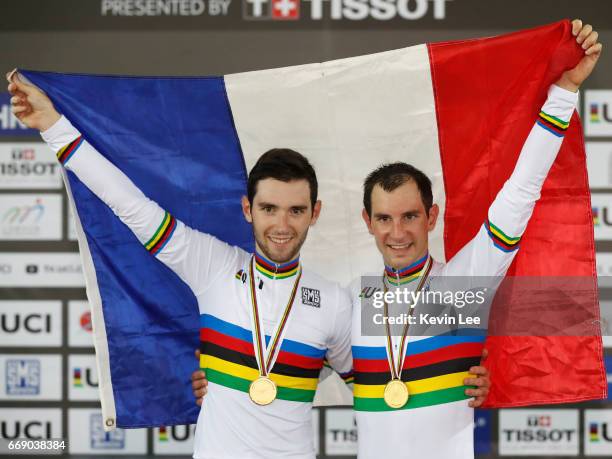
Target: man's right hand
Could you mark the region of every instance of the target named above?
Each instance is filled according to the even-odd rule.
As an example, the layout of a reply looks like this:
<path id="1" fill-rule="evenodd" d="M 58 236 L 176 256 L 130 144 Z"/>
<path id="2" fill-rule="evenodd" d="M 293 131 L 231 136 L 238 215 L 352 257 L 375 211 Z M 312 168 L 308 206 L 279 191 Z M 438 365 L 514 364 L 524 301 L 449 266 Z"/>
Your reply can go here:
<path id="1" fill-rule="evenodd" d="M 192 373 L 191 377 L 192 383 L 192 389 L 198 406 L 202 406 L 203 398 L 206 395 L 207 391 L 208 380 L 206 379 L 204 371 L 200 370 L 197 370 Z M 195 354 L 199 365 L 200 355 L 200 351 L 196 349 Z"/>
<path id="2" fill-rule="evenodd" d="M 29 128 L 36 129 L 42 132 L 48 129 L 59 120 L 61 116 L 55 109 L 50 99 L 41 90 L 34 86 L 23 82 L 15 70 L 8 73 L 6 76 L 9 82 L 8 91 L 12 95 L 11 102 L 13 114 L 24 124 Z"/>

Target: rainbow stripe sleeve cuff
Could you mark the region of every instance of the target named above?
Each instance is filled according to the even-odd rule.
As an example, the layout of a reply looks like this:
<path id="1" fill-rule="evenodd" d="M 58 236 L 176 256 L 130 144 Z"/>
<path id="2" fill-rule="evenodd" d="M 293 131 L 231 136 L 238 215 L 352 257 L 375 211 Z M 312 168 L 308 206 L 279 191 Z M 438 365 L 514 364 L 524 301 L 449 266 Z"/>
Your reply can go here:
<path id="1" fill-rule="evenodd" d="M 512 252 L 518 249 L 521 237 L 511 237 L 507 235 L 496 226 L 487 219 L 484 224 L 484 226 L 489 236 L 493 242 L 494 246 L 507 253 Z"/>
<path id="2" fill-rule="evenodd" d="M 558 137 L 564 137 L 565 133 L 569 126 L 569 121 L 564 121 L 541 110 L 536 124 L 549 132 Z"/>
<path id="3" fill-rule="evenodd" d="M 157 255 L 169 241 L 176 228 L 176 219 L 172 215 L 165 211 L 164 217 L 160 225 L 157 229 L 152 237 L 144 244 L 146 249 L 153 255 Z"/>
<path id="4" fill-rule="evenodd" d="M 82 136 L 78 136 L 77 138 L 65 146 L 60 149 L 57 153 L 57 158 L 61 164 L 65 166 L 68 161 L 76 152 L 83 142 Z"/>

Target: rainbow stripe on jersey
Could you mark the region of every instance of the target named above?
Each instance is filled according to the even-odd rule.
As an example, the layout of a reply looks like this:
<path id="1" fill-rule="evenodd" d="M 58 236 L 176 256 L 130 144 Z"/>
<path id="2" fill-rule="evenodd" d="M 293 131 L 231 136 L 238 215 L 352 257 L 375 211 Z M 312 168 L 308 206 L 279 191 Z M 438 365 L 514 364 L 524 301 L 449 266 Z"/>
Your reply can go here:
<path id="1" fill-rule="evenodd" d="M 256 252 L 255 255 L 255 269 L 261 274 L 271 279 L 285 279 L 293 276 L 297 274 L 299 265 L 299 257 L 286 263 L 278 264 L 269 260 Z"/>
<path id="2" fill-rule="evenodd" d="M 539 114 L 538 120 L 536 122 L 539 126 L 558 137 L 564 137 L 565 134 L 569 126 L 569 121 L 564 121 L 554 116 L 548 114 L 543 111 L 542 110 Z"/>
<path id="3" fill-rule="evenodd" d="M 469 375 L 468 371 L 471 366 L 479 365 L 486 336 L 442 336 L 428 337 L 418 341 L 408 342 L 401 378 L 408 386 L 410 397 L 408 402 L 401 410 L 418 408 L 452 402 L 471 398 L 463 393 L 467 387 L 462 382 Z M 383 401 L 385 384 L 391 379 L 391 375 L 385 347 L 352 346 L 355 378 L 354 393 L 354 410 L 359 411 L 395 411 Z"/>
<path id="4" fill-rule="evenodd" d="M 486 230 L 493 242 L 494 246 L 505 252 L 511 252 L 516 250 L 519 248 L 521 237 L 511 237 L 507 235 L 496 226 L 486 219 L 484 225 Z"/>
<path id="5" fill-rule="evenodd" d="M 396 286 L 405 284 L 413 281 L 419 278 L 425 266 L 428 256 L 427 252 L 422 258 L 416 261 L 405 268 L 397 269 L 385 265 L 385 276 L 389 284 Z"/>
<path id="6" fill-rule="evenodd" d="M 157 229 L 152 237 L 145 243 L 145 247 L 152 255 L 157 255 L 169 241 L 176 228 L 176 221 L 174 217 L 166 211 L 160 225 Z"/>
<path id="7" fill-rule="evenodd" d="M 257 379 L 260 375 L 255 357 L 251 331 L 208 314 L 201 314 L 200 319 L 200 367 L 205 370 L 207 378 L 210 382 L 247 393 L 251 382 Z M 327 350 L 314 347 L 310 345 L 284 338 L 275 363 L 269 376 L 278 386 L 277 398 L 297 402 L 313 402 L 320 370 Z M 266 344 L 270 338 L 266 335 Z"/>

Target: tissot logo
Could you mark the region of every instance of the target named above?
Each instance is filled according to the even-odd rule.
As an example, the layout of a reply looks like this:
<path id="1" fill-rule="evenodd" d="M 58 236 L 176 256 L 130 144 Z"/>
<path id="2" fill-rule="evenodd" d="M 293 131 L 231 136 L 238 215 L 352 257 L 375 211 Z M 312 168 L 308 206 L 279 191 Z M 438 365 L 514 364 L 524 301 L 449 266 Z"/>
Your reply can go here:
<path id="1" fill-rule="evenodd" d="M 553 456 L 562 455 L 578 455 L 578 410 L 558 410 L 500 410 L 499 435 L 500 455 L 549 455 Z"/>
<path id="2" fill-rule="evenodd" d="M 245 19 L 266 20 L 295 20 L 305 18 L 316 21 L 325 19 L 358 21 L 369 19 L 387 21 L 396 18 L 407 20 L 416 20 L 424 18 L 429 14 L 436 20 L 446 19 L 446 2 L 451 0 L 303 0 L 300 4 L 300 0 L 243 0 L 243 15 Z"/>
<path id="3" fill-rule="evenodd" d="M 535 427 L 533 426 L 550 427 L 551 425 L 551 417 L 549 416 L 529 416 L 527 419 L 527 425 L 530 426 Z"/>
<path id="4" fill-rule="evenodd" d="M 355 417 L 352 410 L 338 409 L 330 409 L 325 412 L 326 422 L 326 432 L 325 436 L 326 452 L 329 455 L 353 455 L 357 453 L 357 443 L 358 435 Z"/>
<path id="5" fill-rule="evenodd" d="M 11 159 L 16 160 L 21 160 L 32 161 L 36 159 L 36 153 L 34 148 L 14 148 L 11 152 Z"/>
<path id="6" fill-rule="evenodd" d="M 55 159 L 52 151 L 44 144 L 39 143 L 15 144 L 0 144 L 0 189 L 56 189 L 61 187 L 61 177 L 59 165 Z"/>

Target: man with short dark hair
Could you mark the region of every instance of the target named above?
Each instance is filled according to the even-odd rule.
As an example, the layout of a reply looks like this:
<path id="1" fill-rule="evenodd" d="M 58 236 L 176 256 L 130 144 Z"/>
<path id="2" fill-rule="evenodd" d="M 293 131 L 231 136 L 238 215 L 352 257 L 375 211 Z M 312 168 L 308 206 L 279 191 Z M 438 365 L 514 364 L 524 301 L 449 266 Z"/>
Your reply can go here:
<path id="1" fill-rule="evenodd" d="M 299 261 L 299 253 L 310 227 L 316 223 L 322 205 L 317 199 L 318 185 L 314 170 L 305 157 L 290 149 L 273 149 L 261 156 L 249 175 L 247 196 L 241 199 L 245 219 L 252 223 L 257 250 L 252 254 L 188 227 L 148 198 L 120 171 L 83 138 L 67 119 L 56 112 L 51 101 L 39 89 L 16 78 L 9 85 L 14 113 L 25 124 L 38 130 L 66 169 L 70 170 L 126 224 L 149 252 L 175 272 L 190 287 L 198 301 L 201 327 L 200 366 L 206 370 L 211 387 L 199 415 L 195 439 L 194 458 L 218 458 L 271 457 L 314 458 L 311 407 L 324 359 L 350 383 L 352 372 L 350 341 L 350 301 L 344 289 L 304 268 Z"/>
<path id="2" fill-rule="evenodd" d="M 372 172 L 365 181 L 363 218 L 384 260 L 385 271 L 355 282 L 350 290 L 353 303 L 352 345 L 354 366 L 354 408 L 357 415 L 359 458 L 385 457 L 392 458 L 464 459 L 473 457 L 473 410 L 469 407 L 461 386 L 470 365 L 478 361 L 485 336 L 471 333 L 447 334 L 411 333 L 413 326 L 409 322 L 395 334 L 385 325 L 382 335 L 362 333 L 370 317 L 362 313 L 372 302 L 361 292 L 377 290 L 386 292 L 409 291 L 414 293 L 445 290 L 453 276 L 462 276 L 466 291 L 487 277 L 489 282 L 505 275 L 517 251 L 543 184 L 560 148 L 578 99 L 577 90 L 593 70 L 602 48 L 592 27 L 576 19 L 572 24 L 572 32 L 585 53 L 576 67 L 563 73 L 557 82 L 550 87 L 548 96 L 524 145 L 514 170 L 489 208 L 488 215 L 476 236 L 445 264 L 433 260 L 429 254 L 428 235 L 435 227 L 440 209 L 432 200 L 431 182 L 422 172 L 404 163 L 387 164 Z M 431 305 L 414 302 L 403 309 L 416 316 Z M 385 300 L 385 319 L 388 307 Z"/>

